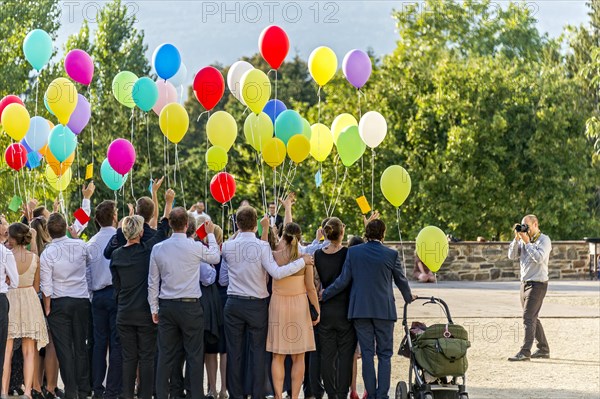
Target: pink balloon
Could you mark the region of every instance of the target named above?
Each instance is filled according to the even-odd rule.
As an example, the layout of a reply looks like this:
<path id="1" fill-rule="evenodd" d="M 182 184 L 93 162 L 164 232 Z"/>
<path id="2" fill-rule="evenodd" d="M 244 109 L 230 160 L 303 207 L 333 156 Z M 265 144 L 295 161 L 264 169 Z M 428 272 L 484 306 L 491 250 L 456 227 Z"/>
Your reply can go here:
<path id="1" fill-rule="evenodd" d="M 127 139 L 120 138 L 113 141 L 109 146 L 107 152 L 107 158 L 110 165 L 118 174 L 125 175 L 132 169 L 136 159 L 136 153 L 134 147 Z"/>
<path id="2" fill-rule="evenodd" d="M 156 83 L 158 90 L 158 99 L 155 104 L 152 108 L 154 112 L 158 115 L 160 115 L 161 111 L 167 104 L 177 102 L 178 97 L 176 89 L 172 83 L 159 79 Z"/>
<path id="3" fill-rule="evenodd" d="M 67 73 L 73 80 L 84 85 L 89 85 L 92 80 L 94 72 L 94 66 L 92 58 L 85 51 L 78 49 L 74 49 L 69 52 L 66 57 L 64 62 L 64 66 Z"/>

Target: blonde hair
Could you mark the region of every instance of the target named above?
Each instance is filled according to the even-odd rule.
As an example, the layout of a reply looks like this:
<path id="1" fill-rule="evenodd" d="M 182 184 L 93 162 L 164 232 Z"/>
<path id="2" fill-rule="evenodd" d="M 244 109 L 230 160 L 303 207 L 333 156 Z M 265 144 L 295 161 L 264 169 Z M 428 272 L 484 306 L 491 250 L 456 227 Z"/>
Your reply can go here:
<path id="1" fill-rule="evenodd" d="M 138 214 L 133 216 L 128 216 L 123 219 L 122 226 L 122 231 L 125 237 L 128 241 L 139 237 L 143 230 L 144 224 L 144 218 Z"/>
<path id="2" fill-rule="evenodd" d="M 297 224 L 292 222 L 285 225 L 282 237 L 289 247 L 290 253 L 290 261 L 293 261 L 299 258 L 300 254 L 299 253 L 298 247 L 301 240 L 301 234 L 302 234 L 300 226 Z"/>
<path id="3" fill-rule="evenodd" d="M 217 244 L 221 245 L 223 242 L 223 231 L 221 227 L 217 225 L 214 225 L 214 233 L 217 243 Z"/>

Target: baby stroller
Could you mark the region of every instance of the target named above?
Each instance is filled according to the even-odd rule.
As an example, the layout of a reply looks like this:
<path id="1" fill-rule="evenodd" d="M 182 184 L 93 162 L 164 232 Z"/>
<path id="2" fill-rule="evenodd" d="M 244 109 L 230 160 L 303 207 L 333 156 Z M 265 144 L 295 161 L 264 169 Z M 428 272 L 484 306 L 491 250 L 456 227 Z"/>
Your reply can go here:
<path id="1" fill-rule="evenodd" d="M 441 298 L 429 297 L 417 297 L 414 301 L 425 300 L 424 304 L 437 304 L 441 306 L 448 320 L 448 324 L 437 324 L 427 327 L 422 323 L 414 322 L 410 330 L 407 321 L 407 302 L 404 306 L 403 323 L 405 334 L 398 354 L 410 359 L 408 383 L 401 381 L 396 385 L 395 399 L 468 399 L 465 373 L 468 366 L 466 353 L 470 345 L 467 331 L 461 326 L 453 323 L 447 304 Z"/>

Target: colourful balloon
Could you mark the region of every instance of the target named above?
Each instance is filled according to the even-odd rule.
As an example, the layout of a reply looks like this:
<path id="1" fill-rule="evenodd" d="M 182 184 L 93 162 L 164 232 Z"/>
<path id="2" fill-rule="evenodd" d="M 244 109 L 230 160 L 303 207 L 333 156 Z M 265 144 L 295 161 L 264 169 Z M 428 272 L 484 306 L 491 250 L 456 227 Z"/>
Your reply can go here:
<path id="1" fill-rule="evenodd" d="M 72 179 L 72 172 L 71 168 L 67 168 L 62 174 L 56 174 L 54 170 L 47 164 L 45 171 L 45 175 L 47 180 L 49 184 L 54 190 L 58 191 L 62 191 L 66 189 L 70 183 Z"/>
<path id="2" fill-rule="evenodd" d="M 237 135 L 237 124 L 234 118 L 230 114 L 225 111 L 219 111 L 210 116 L 206 126 L 206 130 L 208 138 L 212 145 L 221 147 L 228 151 L 235 142 Z"/>
<path id="3" fill-rule="evenodd" d="M 269 139 L 273 137 L 274 128 L 271 119 L 263 112 L 259 114 L 250 113 L 247 117 L 244 124 L 244 134 L 247 141 L 256 151 L 261 151 L 264 143 Z"/>
<path id="4" fill-rule="evenodd" d="M 75 157 L 75 153 L 72 153 L 67 159 L 62 162 L 58 161 L 50 151 L 45 151 L 46 162 L 53 170 L 57 175 L 62 175 L 66 170 L 70 168 L 74 161 Z"/>
<path id="5" fill-rule="evenodd" d="M 11 103 L 3 110 L 1 120 L 3 128 L 10 137 L 16 141 L 19 141 L 23 139 L 27 133 L 30 126 L 30 116 L 27 110 L 24 106 L 17 103 Z"/>
<path id="6" fill-rule="evenodd" d="M 208 167 L 210 170 L 217 171 L 223 170 L 226 166 L 228 162 L 228 156 L 227 151 L 223 147 L 217 146 L 211 146 L 207 151 L 205 155 L 205 159 Z"/>
<path id="7" fill-rule="evenodd" d="M 359 123 L 359 133 L 364 143 L 371 148 L 375 148 L 380 145 L 385 138 L 387 133 L 387 123 L 384 117 L 379 112 L 373 111 L 369 111 L 362 116 Z"/>
<path id="8" fill-rule="evenodd" d="M 78 99 L 77 91 L 74 84 L 69 80 L 65 78 L 58 78 L 50 83 L 45 93 L 45 99 L 47 102 L 49 108 L 58 119 L 60 123 L 66 125 L 68 122 L 77 105 Z"/>
<path id="9" fill-rule="evenodd" d="M 147 112 L 151 110 L 156 104 L 158 100 L 159 96 L 159 91 L 157 85 L 153 80 L 148 77 L 142 77 L 137 80 L 133 87 L 132 92 L 132 98 L 135 104 L 143 111 Z M 176 92 L 175 94 L 175 102 L 176 100 Z"/>
<path id="10" fill-rule="evenodd" d="M 118 102 L 127 107 L 132 109 L 136 105 L 132 97 L 133 88 L 135 84 L 138 79 L 137 75 L 129 71 L 121 71 L 113 78 L 112 87 L 112 91 L 114 96 Z"/>
<path id="11" fill-rule="evenodd" d="M 311 147 L 309 139 L 302 135 L 296 135 L 291 137 L 287 145 L 287 152 L 290 159 L 294 162 L 298 164 L 305 160 L 309 156 Z"/>
<path id="12" fill-rule="evenodd" d="M 173 44 L 165 43 L 156 48 L 152 57 L 152 63 L 159 77 L 165 80 L 174 76 L 180 68 L 181 62 L 181 57 L 179 51 Z"/>
<path id="13" fill-rule="evenodd" d="M 1 99 L 0 101 L 0 121 L 4 109 L 10 104 L 15 103 L 24 106 L 24 104 L 20 98 L 14 95 L 8 95 Z"/>
<path id="14" fill-rule="evenodd" d="M 333 145 L 333 137 L 330 129 L 326 126 L 320 123 L 316 123 L 311 126 L 310 153 L 312 157 L 319 162 L 323 162 L 331 152 Z"/>
<path id="15" fill-rule="evenodd" d="M 101 177 L 104 182 L 108 188 L 114 191 L 119 190 L 123 185 L 127 178 L 127 175 L 124 176 L 120 174 L 113 170 L 106 158 L 101 165 Z"/>
<path id="16" fill-rule="evenodd" d="M 42 156 L 39 152 L 35 151 L 29 151 L 27 155 L 27 160 L 26 167 L 31 170 L 39 166 L 41 162 Z"/>
<path id="17" fill-rule="evenodd" d="M 158 116 L 164 107 L 168 104 L 172 103 L 176 103 L 178 98 L 176 88 L 168 81 L 160 80 L 155 82 L 158 92 L 158 97 L 152 109 Z"/>
<path id="18" fill-rule="evenodd" d="M 107 150 L 107 159 L 112 169 L 122 175 L 127 174 L 132 168 L 136 159 L 136 152 L 131 142 L 122 138 L 120 138 L 113 141 L 109 146 Z"/>
<path id="19" fill-rule="evenodd" d="M 275 122 L 275 135 L 280 139 L 287 145 L 290 138 L 295 135 L 302 134 L 303 129 L 302 118 L 299 113 L 293 110 L 285 110 L 278 116 Z"/>
<path id="20" fill-rule="evenodd" d="M 177 103 L 170 103 L 163 108 L 159 117 L 159 125 L 161 130 L 168 140 L 176 144 L 180 142 L 188 131 L 189 125 L 189 117 L 187 112 L 183 106 Z"/>
<path id="21" fill-rule="evenodd" d="M 13 143 L 8 146 L 4 154 L 4 158 L 8 166 L 14 170 L 19 171 L 27 162 L 27 150 L 22 144 L 18 143 Z"/>
<path id="22" fill-rule="evenodd" d="M 53 51 L 52 40 L 50 36 L 46 31 L 40 29 L 36 29 L 29 32 L 26 36 L 23 43 L 23 49 L 26 60 L 30 63 L 33 68 L 39 71 L 47 65 L 52 55 Z"/>
<path id="23" fill-rule="evenodd" d="M 306 137 L 306 138 L 310 140 L 311 136 L 311 127 L 309 121 L 304 118 L 302 118 L 302 122 L 303 126 L 302 135 Z"/>
<path id="24" fill-rule="evenodd" d="M 259 47 L 261 55 L 273 69 L 278 69 L 283 62 L 289 51 L 289 40 L 285 31 L 277 25 L 271 25 L 263 30 L 259 38 Z"/>
<path id="25" fill-rule="evenodd" d="M 346 78 L 352 85 L 358 89 L 362 88 L 368 80 L 372 71 L 372 64 L 368 54 L 361 50 L 355 49 L 348 52 L 343 59 L 342 68 L 344 74 Z"/>
<path id="26" fill-rule="evenodd" d="M 38 116 L 31 117 L 29 129 L 25 137 L 28 144 L 33 151 L 38 151 L 47 144 L 49 136 L 51 129 L 49 124 L 47 120 L 42 117 Z"/>
<path id="27" fill-rule="evenodd" d="M 268 115 L 271 120 L 274 126 L 276 120 L 279 115 L 287 109 L 286 105 L 281 101 L 277 99 L 270 99 L 265 105 L 262 112 Z"/>
<path id="28" fill-rule="evenodd" d="M 331 80 L 337 71 L 337 58 L 334 52 L 329 47 L 322 46 L 315 49 L 310 55 L 308 63 L 309 71 L 314 80 L 319 86 L 323 86 Z"/>
<path id="29" fill-rule="evenodd" d="M 187 68 L 183 62 L 181 62 L 180 66 L 176 74 L 172 77 L 167 80 L 172 83 L 175 86 L 180 86 L 184 85 L 187 78 Z"/>
<path id="30" fill-rule="evenodd" d="M 358 122 L 353 115 L 346 113 L 342 113 L 335 118 L 331 126 L 331 130 L 333 135 L 334 142 L 337 146 L 337 140 L 342 131 L 346 129 L 351 126 L 358 126 Z"/>
<path id="31" fill-rule="evenodd" d="M 48 141 L 48 147 L 50 151 L 59 162 L 65 161 L 75 151 L 77 144 L 77 137 L 66 125 L 57 125 L 50 133 Z"/>
<path id="32" fill-rule="evenodd" d="M 196 75 L 194 79 L 193 86 L 194 92 L 197 99 L 204 108 L 209 111 L 213 109 L 222 98 L 225 90 L 225 85 L 223 77 L 220 71 L 212 66 L 208 66 L 201 69 Z"/>
<path id="33" fill-rule="evenodd" d="M 383 173 L 380 180 L 380 184 L 381 190 L 386 199 L 395 207 L 401 206 L 407 198 L 411 190 L 411 179 L 407 171 L 402 167 L 398 165 L 391 165 Z"/>
<path id="34" fill-rule="evenodd" d="M 357 126 L 350 126 L 340 134 L 337 143 L 337 147 L 338 153 L 343 164 L 347 167 L 351 166 L 362 157 L 365 151 L 366 147 L 360 136 Z"/>
<path id="35" fill-rule="evenodd" d="M 236 189 L 236 184 L 235 180 L 232 175 L 231 175 L 226 172 L 220 172 L 214 176 L 211 180 L 210 184 L 210 188 L 211 194 L 216 201 L 223 204 L 229 201 L 234 197 Z"/>
<path id="36" fill-rule="evenodd" d="M 242 83 L 242 96 L 245 102 L 252 112 L 256 114 L 262 112 L 271 95 L 271 85 L 269 79 L 265 73 L 258 69 L 253 69 L 248 71 L 243 75 L 241 83 Z"/>
<path id="37" fill-rule="evenodd" d="M 91 106 L 88 100 L 82 95 L 78 93 L 78 99 L 77 104 L 75 109 L 71 115 L 69 121 L 67 125 L 71 130 L 76 135 L 80 134 L 87 125 L 91 117 Z"/>
<path id="38" fill-rule="evenodd" d="M 93 78 L 94 68 L 93 60 L 87 52 L 79 49 L 74 49 L 69 52 L 65 58 L 64 63 L 65 70 L 70 77 L 75 81 L 86 86 L 90 84 Z"/>
<path id="39" fill-rule="evenodd" d="M 244 105 L 246 105 L 241 94 L 242 92 L 241 80 L 243 75 L 248 71 L 255 68 L 251 64 L 245 61 L 238 61 L 233 63 L 229 69 L 227 75 L 227 85 L 230 91 L 234 96 L 237 99 Z"/>
<path id="40" fill-rule="evenodd" d="M 427 226 L 420 231 L 416 239 L 416 252 L 420 260 L 434 273 L 438 272 L 447 257 L 449 250 L 449 244 L 446 234 L 440 228 L 433 226 Z"/>
<path id="41" fill-rule="evenodd" d="M 265 163 L 273 168 L 274 168 L 280 165 L 284 162 L 286 154 L 286 147 L 284 143 L 280 139 L 276 138 L 269 138 L 263 145 L 262 152 L 262 156 Z"/>
<path id="42" fill-rule="evenodd" d="M 50 109 L 48 102 L 48 101 L 45 95 L 43 97 L 43 101 L 46 109 L 50 114 L 55 116 L 54 112 Z"/>

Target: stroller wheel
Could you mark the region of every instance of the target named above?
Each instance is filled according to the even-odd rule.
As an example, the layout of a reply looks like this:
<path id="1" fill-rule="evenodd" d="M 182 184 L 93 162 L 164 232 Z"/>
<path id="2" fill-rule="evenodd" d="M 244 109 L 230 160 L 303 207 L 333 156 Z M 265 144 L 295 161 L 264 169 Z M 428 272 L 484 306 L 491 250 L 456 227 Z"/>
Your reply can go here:
<path id="1" fill-rule="evenodd" d="M 458 399 L 468 399 L 469 397 L 467 393 L 463 393 L 459 394 L 459 395 Z"/>
<path id="2" fill-rule="evenodd" d="M 434 399 L 433 395 L 428 393 L 423 395 L 423 399 Z"/>
<path id="3" fill-rule="evenodd" d="M 408 399 L 408 393 L 407 384 L 403 381 L 398 382 L 398 383 L 396 387 L 395 395 L 395 399 Z"/>

